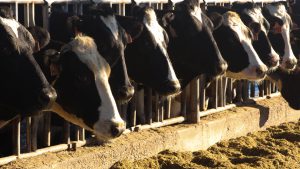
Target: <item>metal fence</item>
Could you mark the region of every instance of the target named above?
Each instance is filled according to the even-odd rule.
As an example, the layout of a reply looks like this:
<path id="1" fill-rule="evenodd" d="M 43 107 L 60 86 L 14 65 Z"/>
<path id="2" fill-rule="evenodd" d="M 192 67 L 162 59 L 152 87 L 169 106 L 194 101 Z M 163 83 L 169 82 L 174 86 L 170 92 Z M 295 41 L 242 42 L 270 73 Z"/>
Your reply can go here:
<path id="1" fill-rule="evenodd" d="M 191 123 L 195 123 L 199 122 L 201 117 L 235 107 L 237 105 L 250 100 L 248 99 L 263 99 L 267 96 L 274 95 L 278 95 L 278 91 L 276 85 L 267 80 L 261 82 L 259 85 L 255 82 L 250 82 L 246 80 L 235 81 L 229 78 L 221 77 L 214 81 L 208 89 L 204 89 L 204 74 L 195 79 L 175 98 L 161 96 L 156 93 L 150 88 L 139 86 L 135 86 L 135 95 L 128 104 L 118 105 L 121 115 L 127 122 L 127 129 L 125 133 L 144 129 L 153 128 L 184 122 Z M 12 148 L 13 152 L 10 156 L 0 157 L 0 165 L 2 165 L 20 158 L 26 158 L 49 152 L 71 149 L 75 149 L 86 144 L 88 140 L 84 129 L 64 121 L 60 125 L 59 132 L 60 140 L 53 142 L 56 126 L 53 125 L 53 118 L 58 119 L 51 111 L 37 116 L 28 117 L 22 120 L 18 117 L 11 122 L 12 130 Z M 14 12 L 15 18 L 26 26 L 39 25 L 48 28 L 48 20 L 51 9 L 50 7 L 53 3 L 61 5 L 65 11 L 71 11 L 75 14 L 83 14 L 83 6 L 91 2 L 87 0 L 11 0 L 1 0 L 1 3 L 9 5 Z M 106 0 L 98 2 L 109 2 L 118 15 L 125 15 L 126 4 L 130 4 L 130 0 Z M 140 0 L 136 3 L 146 3 L 156 9 L 162 9 L 164 4 L 168 2 L 167 0 Z M 204 2 L 213 5 L 229 5 L 234 1 L 220 0 L 207 0 Z M 260 0 L 255 2 L 262 5 L 265 3 L 274 2 L 277 0 Z M 36 14 L 44 16 L 42 20 L 37 20 Z M 174 4 L 178 0 L 173 0 Z"/>

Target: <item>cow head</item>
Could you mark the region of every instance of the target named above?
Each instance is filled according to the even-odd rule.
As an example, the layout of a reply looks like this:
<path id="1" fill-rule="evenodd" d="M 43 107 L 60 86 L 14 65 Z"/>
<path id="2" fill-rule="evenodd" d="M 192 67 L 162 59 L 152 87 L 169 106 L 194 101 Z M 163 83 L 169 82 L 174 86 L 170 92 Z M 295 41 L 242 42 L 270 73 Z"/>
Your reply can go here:
<path id="1" fill-rule="evenodd" d="M 111 68 L 111 75 L 109 81 L 113 94 L 117 101 L 122 103 L 130 100 L 133 95 L 134 91 L 133 87 L 130 82 L 128 77 L 125 63 L 124 52 L 128 40 L 126 35 L 124 31 L 121 26 L 117 22 L 112 10 L 109 6 L 103 5 L 98 6 L 92 6 L 90 10 L 83 16 L 79 17 L 68 14 L 61 12 L 55 12 L 51 14 L 50 21 L 50 34 L 53 39 L 67 43 L 71 40 L 69 39 L 80 33 L 83 33 L 92 37 L 95 41 L 97 45 L 98 49 L 100 53 L 106 60 L 109 64 Z"/>
<path id="2" fill-rule="evenodd" d="M 270 23 L 270 27 L 269 37 L 271 41 L 272 44 L 277 52 L 281 55 L 282 59 L 281 67 L 285 68 L 286 69 L 294 69 L 297 63 L 297 60 L 292 50 L 290 40 L 290 34 L 292 22 L 290 15 L 288 14 L 284 5 L 280 3 L 275 3 L 273 4 L 269 4 L 264 7 L 263 13 L 264 15 Z"/>
<path id="3" fill-rule="evenodd" d="M 63 47 L 58 59 L 53 58 L 53 61 L 57 60 L 57 62 L 50 62 L 49 69 L 54 72 L 53 68 L 60 68 L 55 70 L 58 74 L 53 87 L 56 89 L 58 94 L 57 103 L 53 107 L 53 111 L 57 113 L 67 120 L 95 133 L 95 134 L 99 139 L 106 140 L 119 136 L 125 129 L 125 123 L 121 118 L 117 109 L 108 81 L 110 73 L 110 68 L 108 64 L 105 60 L 99 53 L 96 45 L 92 38 L 84 36 L 77 36 L 75 39 Z M 52 53 L 48 51 L 49 56 L 58 58 L 52 51 Z"/>
<path id="4" fill-rule="evenodd" d="M 269 76 L 270 78 L 276 82 L 278 86 L 282 96 L 288 103 L 290 107 L 294 108 L 292 109 L 300 110 L 300 87 L 299 89 L 300 83 L 300 71 L 299 67 L 295 67 L 297 68 L 291 71 L 285 70 L 287 69 L 280 68 L 274 72 L 272 72 Z"/>
<path id="5" fill-rule="evenodd" d="M 138 6 L 135 6 L 133 11 L 134 17 L 123 17 L 119 16 L 118 19 L 119 23 L 125 28 L 132 40 L 132 43 L 128 45 L 125 51 L 126 57 L 126 62 L 128 69 L 129 76 L 137 83 L 141 83 L 147 86 L 152 88 L 160 94 L 165 95 L 169 95 L 177 93 L 180 91 L 180 85 L 178 80 L 173 69 L 167 50 L 168 40 L 168 36 L 164 29 L 160 26 L 157 20 L 155 12 L 152 8 L 146 7 L 147 8 L 142 8 Z"/>
<path id="6" fill-rule="evenodd" d="M 49 108 L 56 98 L 56 92 L 49 84 L 39 66 L 33 57 L 33 51 L 35 42 L 32 36 L 25 27 L 9 16 L 1 17 L 6 15 L 1 14 L 0 21 L 0 75 L 2 79 L 0 85 L 0 107 L 4 107 L 8 112 L 0 115 L 1 116 L 5 116 L 9 118 L 9 114 L 13 114 L 10 117 L 17 115 L 30 115 L 33 113 Z"/>
<path id="7" fill-rule="evenodd" d="M 163 13 L 162 18 L 162 24 L 168 34 L 170 40 L 169 41 L 168 51 L 174 67 L 176 74 L 181 81 L 181 86 L 184 87 L 193 79 L 201 74 L 205 74 L 212 78 L 223 74 L 227 68 L 227 64 L 222 57 L 218 47 L 212 34 L 214 27 L 211 21 L 206 15 L 202 13 L 199 1 L 195 0 L 186 0 L 176 4 L 175 11 Z"/>
<path id="8" fill-rule="evenodd" d="M 265 64 L 263 64 L 253 47 L 252 44 L 253 35 L 251 31 L 241 20 L 238 14 L 234 12 L 229 11 L 223 14 L 224 20 L 222 25 L 218 29 L 214 31 L 214 37 L 215 37 L 221 52 L 223 56 L 229 65 L 228 70 L 226 76 L 237 79 L 260 80 L 264 78 L 267 72 L 267 68 Z M 212 13 L 211 16 L 215 16 L 212 18 L 217 18 L 216 16 L 221 15 L 217 13 Z"/>
<path id="9" fill-rule="evenodd" d="M 232 8 L 236 10 L 240 13 L 240 16 L 245 25 L 249 27 L 252 32 L 253 36 L 253 46 L 263 63 L 267 65 L 269 69 L 269 71 L 271 71 L 275 69 L 279 66 L 279 60 L 280 60 L 279 56 L 274 50 L 267 35 L 270 29 L 270 25 L 268 21 L 263 16 L 261 8 L 257 5 L 251 2 L 246 2 L 248 3 L 234 3 Z"/>

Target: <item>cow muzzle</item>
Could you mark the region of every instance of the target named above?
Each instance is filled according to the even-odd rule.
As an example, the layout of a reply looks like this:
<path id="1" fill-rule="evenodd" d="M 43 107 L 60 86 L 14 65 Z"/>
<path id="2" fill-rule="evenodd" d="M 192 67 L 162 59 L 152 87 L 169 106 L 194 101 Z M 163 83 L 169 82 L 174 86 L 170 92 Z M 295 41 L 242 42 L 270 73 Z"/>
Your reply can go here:
<path id="1" fill-rule="evenodd" d="M 46 108 L 47 109 L 51 107 L 55 101 L 57 97 L 57 94 L 55 90 L 52 86 L 47 86 L 49 87 L 45 87 L 42 89 L 38 98 L 38 101 L 41 106 Z"/>

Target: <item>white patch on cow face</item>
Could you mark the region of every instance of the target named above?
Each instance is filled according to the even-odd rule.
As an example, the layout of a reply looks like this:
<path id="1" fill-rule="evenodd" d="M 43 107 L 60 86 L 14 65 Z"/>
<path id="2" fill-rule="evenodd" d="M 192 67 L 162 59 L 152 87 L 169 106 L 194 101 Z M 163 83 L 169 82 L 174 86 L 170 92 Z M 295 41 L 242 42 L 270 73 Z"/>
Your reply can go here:
<path id="1" fill-rule="evenodd" d="M 78 57 L 81 62 L 87 65 L 88 68 L 94 73 L 96 86 L 101 100 L 101 104 L 98 109 L 99 117 L 98 121 L 94 124 L 93 129 L 98 138 L 107 139 L 111 138 L 111 127 L 112 125 L 116 126 L 121 129 L 125 129 L 125 123 L 120 116 L 108 82 L 110 72 L 110 68 L 108 64 L 105 60 L 99 53 L 96 45 L 93 39 L 89 37 L 83 36 L 77 36 L 74 40 L 67 45 Z"/>
<path id="2" fill-rule="evenodd" d="M 196 6 L 194 6 L 194 7 L 192 11 L 191 10 L 191 15 L 194 16 L 202 23 L 202 11 L 200 5 L 200 4 Z"/>
<path id="3" fill-rule="evenodd" d="M 264 78 L 265 76 L 264 74 L 260 75 L 257 74 L 257 69 L 259 69 L 264 72 L 266 72 L 267 68 L 265 64 L 261 61 L 258 55 L 252 45 L 252 40 L 250 36 L 250 32 L 249 28 L 244 25 L 237 13 L 233 12 L 228 12 L 223 15 L 224 19 L 224 25 L 229 26 L 237 35 L 242 45 L 248 56 L 249 62 L 250 63 L 248 67 L 243 70 L 242 72 L 237 73 L 229 72 L 229 71 L 225 74 L 229 77 L 235 78 L 238 79 L 244 79 L 255 80 Z"/>
<path id="4" fill-rule="evenodd" d="M 160 26 L 160 25 L 157 20 L 157 18 L 154 10 L 150 8 L 149 8 L 145 10 L 145 15 L 143 21 L 146 27 L 152 35 L 154 38 L 158 46 L 163 52 L 167 60 L 169 67 L 168 75 L 168 79 L 171 81 L 178 81 L 172 65 L 169 59 L 168 53 L 167 52 L 167 48 L 163 31 L 165 30 Z"/>
<path id="5" fill-rule="evenodd" d="M 20 26 L 20 25 L 17 21 L 13 19 L 9 19 L 0 17 L 1 22 L 3 22 L 3 23 L 11 28 L 17 38 L 18 38 L 18 29 Z"/>
<path id="6" fill-rule="evenodd" d="M 118 40 L 119 39 L 119 35 L 118 26 L 116 19 L 114 15 L 109 15 L 105 17 L 104 16 L 100 16 L 101 19 L 104 23 L 110 30 L 115 38 L 115 40 Z"/>
<path id="7" fill-rule="evenodd" d="M 291 18 L 286 9 L 284 5 L 280 4 L 281 5 L 276 5 L 268 4 L 270 5 L 266 5 L 266 7 L 271 15 L 280 19 L 283 21 L 283 25 L 281 30 L 281 34 L 283 38 L 285 47 L 284 48 L 284 54 L 282 63 L 281 67 L 286 68 L 287 64 L 287 62 L 292 62 L 297 63 L 297 60 L 292 50 L 290 40 L 290 33 L 291 29 L 290 26 Z"/>

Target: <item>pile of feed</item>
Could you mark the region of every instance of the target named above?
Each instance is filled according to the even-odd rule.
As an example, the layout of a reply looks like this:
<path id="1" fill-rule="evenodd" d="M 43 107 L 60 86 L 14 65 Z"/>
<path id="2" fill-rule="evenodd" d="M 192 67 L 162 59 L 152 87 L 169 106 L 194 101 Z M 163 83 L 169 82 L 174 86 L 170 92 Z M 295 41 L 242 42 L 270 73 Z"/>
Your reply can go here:
<path id="1" fill-rule="evenodd" d="M 164 151 L 153 157 L 136 161 L 130 161 L 126 160 L 115 163 L 112 167 L 112 169 L 154 168 L 173 169 L 177 169 L 181 168 L 185 169 L 212 168 L 276 168 L 300 168 L 300 120 L 297 123 L 293 122 L 283 124 L 279 126 L 271 127 L 266 130 L 249 134 L 245 136 L 221 142 L 204 151 L 190 152 L 180 152 Z"/>

